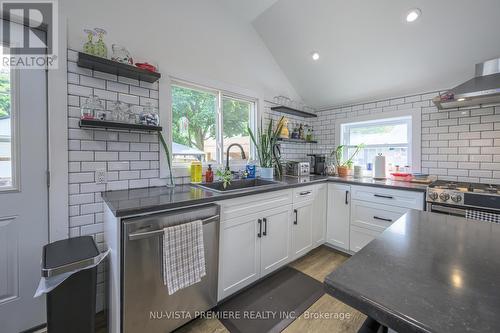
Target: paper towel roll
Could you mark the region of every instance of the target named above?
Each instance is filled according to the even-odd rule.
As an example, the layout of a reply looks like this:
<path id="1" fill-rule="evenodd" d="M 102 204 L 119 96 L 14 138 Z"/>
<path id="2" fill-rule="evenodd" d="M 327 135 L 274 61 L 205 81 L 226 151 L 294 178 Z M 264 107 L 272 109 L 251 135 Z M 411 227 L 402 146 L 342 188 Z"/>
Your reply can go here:
<path id="1" fill-rule="evenodd" d="M 384 155 L 380 154 L 375 157 L 374 164 L 374 169 L 373 178 L 376 179 L 386 179 L 386 158 Z"/>

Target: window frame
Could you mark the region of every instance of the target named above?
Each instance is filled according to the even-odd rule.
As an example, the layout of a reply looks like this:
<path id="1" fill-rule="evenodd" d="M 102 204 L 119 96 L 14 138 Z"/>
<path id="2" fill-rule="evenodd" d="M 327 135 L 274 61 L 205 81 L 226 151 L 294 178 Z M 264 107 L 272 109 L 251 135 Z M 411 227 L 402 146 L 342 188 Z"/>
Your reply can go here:
<path id="1" fill-rule="evenodd" d="M 215 123 L 216 141 L 216 163 L 203 162 L 203 166 L 204 168 L 211 164 L 215 167 L 220 167 L 225 165 L 224 154 L 223 119 L 223 99 L 226 98 L 240 101 L 250 103 L 252 110 L 249 119 L 249 127 L 255 132 L 258 116 L 258 109 L 259 99 L 223 89 L 219 89 L 182 80 L 171 78 L 170 83 L 170 94 L 169 107 L 170 111 L 169 120 L 169 129 L 171 129 L 173 125 L 172 92 L 172 87 L 176 86 L 177 87 L 195 90 L 216 95 L 216 109 L 215 115 L 216 119 Z M 174 171 L 177 170 L 186 169 L 189 163 L 173 162 L 172 167 Z M 256 156 L 255 145 L 250 141 L 250 155 L 246 158 L 253 158 Z M 240 167 L 244 166 L 247 162 L 231 162 L 232 166 Z M 172 147 L 173 139 L 172 135 L 170 135 L 170 148 Z"/>
<path id="2" fill-rule="evenodd" d="M 20 131 L 18 117 L 19 119 L 19 92 L 17 88 L 19 80 L 19 69 L 10 68 L 10 128 L 11 134 L 10 138 L 11 150 L 11 186 L 0 186 L 0 193 L 17 192 L 21 190 L 20 183 L 20 173 L 21 167 L 20 154 L 19 135 Z"/>
<path id="3" fill-rule="evenodd" d="M 358 127 L 369 124 L 390 124 L 401 123 L 401 119 L 407 119 L 406 121 L 408 125 L 408 144 L 402 143 L 368 145 L 369 147 L 378 148 L 392 147 L 400 145 L 408 145 L 408 163 L 411 167 L 413 172 L 421 172 L 421 108 L 414 108 L 406 110 L 390 112 L 385 112 L 363 116 L 342 119 L 336 123 L 336 142 L 340 144 L 345 144 L 346 140 L 344 130 L 345 127 L 351 128 Z M 344 154 L 347 154 L 348 149 L 344 149 Z M 355 147 L 355 145 L 347 145 L 346 147 Z"/>

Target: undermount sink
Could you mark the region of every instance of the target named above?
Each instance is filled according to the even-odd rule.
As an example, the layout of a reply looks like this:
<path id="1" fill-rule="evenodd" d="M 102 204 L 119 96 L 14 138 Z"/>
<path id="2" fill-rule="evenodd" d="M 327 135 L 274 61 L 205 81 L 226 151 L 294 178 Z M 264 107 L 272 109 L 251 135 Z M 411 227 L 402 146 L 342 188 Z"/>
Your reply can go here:
<path id="1" fill-rule="evenodd" d="M 233 180 L 225 189 L 223 186 L 223 182 L 204 183 L 196 185 L 207 190 L 219 193 L 223 193 L 239 191 L 248 189 L 252 189 L 264 186 L 271 186 L 276 184 L 279 182 L 268 180 L 261 179 L 258 178 L 254 179 L 249 179 Z"/>

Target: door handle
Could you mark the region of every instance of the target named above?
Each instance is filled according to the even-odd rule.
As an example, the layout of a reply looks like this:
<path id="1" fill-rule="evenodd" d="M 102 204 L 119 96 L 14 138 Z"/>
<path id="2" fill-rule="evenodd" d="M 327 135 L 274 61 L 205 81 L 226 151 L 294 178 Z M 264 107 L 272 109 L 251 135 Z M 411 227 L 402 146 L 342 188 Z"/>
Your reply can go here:
<path id="1" fill-rule="evenodd" d="M 389 196 L 385 195 L 374 194 L 375 197 L 390 199 L 394 199 L 393 196 Z"/>
<path id="2" fill-rule="evenodd" d="M 345 204 L 348 205 L 349 204 L 348 199 L 349 192 L 347 189 L 345 192 Z"/>
<path id="3" fill-rule="evenodd" d="M 263 218 L 264 226 L 263 236 L 267 236 L 267 218 Z"/>
<path id="4" fill-rule="evenodd" d="M 302 196 L 307 195 L 312 193 L 312 191 L 302 191 L 304 192 L 300 192 L 299 195 Z"/>
<path id="5" fill-rule="evenodd" d="M 258 232 L 257 237 L 261 238 L 262 236 L 262 220 L 260 219 L 258 219 L 259 229 L 259 234 Z"/>
<path id="6" fill-rule="evenodd" d="M 296 226 L 298 223 L 298 210 L 296 209 L 294 209 L 295 218 L 294 223 Z"/>
<path id="7" fill-rule="evenodd" d="M 380 220 L 388 222 L 392 222 L 392 219 L 388 219 L 379 217 L 377 216 L 373 216 L 374 219 Z"/>

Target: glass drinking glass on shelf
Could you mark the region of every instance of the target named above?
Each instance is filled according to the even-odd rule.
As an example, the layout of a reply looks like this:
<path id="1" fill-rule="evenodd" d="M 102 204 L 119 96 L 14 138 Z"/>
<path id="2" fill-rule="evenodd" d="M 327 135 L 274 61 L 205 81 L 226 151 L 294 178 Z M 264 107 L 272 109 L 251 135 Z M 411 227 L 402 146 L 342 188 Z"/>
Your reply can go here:
<path id="1" fill-rule="evenodd" d="M 119 101 L 115 101 L 111 106 L 111 112 L 113 115 L 113 120 L 119 122 L 124 122 L 125 120 L 125 118 L 123 110 L 123 106 L 121 102 Z"/>
<path id="2" fill-rule="evenodd" d="M 126 113 L 125 111 L 126 117 L 126 122 L 130 124 L 135 124 L 136 122 L 136 115 L 132 108 L 130 104 L 126 104 Z"/>
<path id="3" fill-rule="evenodd" d="M 159 118 L 157 109 L 149 102 L 148 101 L 144 107 L 140 117 L 140 123 L 144 125 L 157 126 L 158 126 L 159 122 Z"/>
<path id="4" fill-rule="evenodd" d="M 81 119 L 91 119 L 106 120 L 106 115 L 104 107 L 99 97 L 94 95 L 90 95 L 83 104 L 81 108 Z"/>

